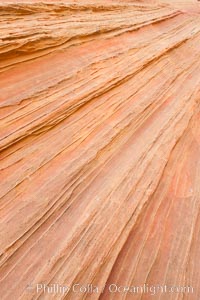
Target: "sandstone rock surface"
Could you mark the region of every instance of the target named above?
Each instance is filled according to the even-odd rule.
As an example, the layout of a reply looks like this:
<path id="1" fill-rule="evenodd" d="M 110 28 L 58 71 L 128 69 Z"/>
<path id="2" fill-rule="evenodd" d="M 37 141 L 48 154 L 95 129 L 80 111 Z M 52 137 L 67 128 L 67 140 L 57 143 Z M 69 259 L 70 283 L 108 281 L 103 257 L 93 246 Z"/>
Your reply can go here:
<path id="1" fill-rule="evenodd" d="M 155 300 L 200 300 L 200 103 L 200 4 L 196 1 L 86 0 L 51 1 L 43 0 L 1 0 L 0 8 L 0 171 L 0 299 L 92 299 L 133 299 L 147 300 L 151 299 L 150 293 L 111 293 L 108 288 L 113 283 L 119 286 L 140 286 L 145 284 L 154 285 L 193 286 L 193 293 L 157 293 Z M 41 283 L 48 285 L 73 286 L 76 282 L 82 286 L 89 284 L 98 287 L 100 292 L 106 286 L 103 293 L 84 293 L 70 289 L 68 293 L 48 293 L 41 289 L 37 291 L 36 286 Z"/>

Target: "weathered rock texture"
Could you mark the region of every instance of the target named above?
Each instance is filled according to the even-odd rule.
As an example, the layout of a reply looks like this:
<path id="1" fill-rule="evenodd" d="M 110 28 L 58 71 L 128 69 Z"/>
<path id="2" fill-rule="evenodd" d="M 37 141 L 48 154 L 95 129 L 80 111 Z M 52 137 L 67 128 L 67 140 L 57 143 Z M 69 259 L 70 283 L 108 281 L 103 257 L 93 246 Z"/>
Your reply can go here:
<path id="1" fill-rule="evenodd" d="M 200 6 L 196 1 L 105 1 L 71 1 L 1 1 L 0 3 L 0 150 L 1 183 L 0 194 L 0 299 L 108 299 L 151 299 L 150 294 L 110 293 L 106 287 L 103 293 L 81 293 L 70 290 L 68 294 L 48 294 L 41 290 L 37 293 L 35 287 L 38 283 L 66 285 L 71 286 L 75 283 L 92 284 L 100 289 L 112 283 L 125 286 L 151 284 L 182 286 L 193 286 L 194 293 L 156 294 L 155 299 L 184 299 L 200 300 L 200 115 L 199 111 L 200 93 Z M 34 287 L 30 290 L 26 288 L 29 283 Z"/>

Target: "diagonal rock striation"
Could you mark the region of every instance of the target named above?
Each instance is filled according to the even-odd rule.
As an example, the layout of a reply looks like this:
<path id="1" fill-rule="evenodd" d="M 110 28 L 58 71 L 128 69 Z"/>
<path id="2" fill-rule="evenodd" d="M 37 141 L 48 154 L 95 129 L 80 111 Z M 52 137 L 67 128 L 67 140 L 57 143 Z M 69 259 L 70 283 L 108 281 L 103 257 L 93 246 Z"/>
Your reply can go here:
<path id="1" fill-rule="evenodd" d="M 109 288 L 113 283 L 119 286 L 161 285 L 190 286 L 194 289 L 192 293 L 158 293 L 155 299 L 191 299 L 198 300 L 200 296 L 199 262 L 200 160 L 200 50 L 200 5 L 194 1 L 130 1 L 126 0 L 94 1 L 55 1 L 8 0 L 0 2 L 0 155 L 0 299 L 132 299 L 149 300 L 150 293 L 111 292 Z M 57 284 L 71 287 L 66 293 L 45 291 L 41 283 L 49 287 Z M 79 288 L 88 284 L 98 288 L 98 292 L 81 292 Z"/>

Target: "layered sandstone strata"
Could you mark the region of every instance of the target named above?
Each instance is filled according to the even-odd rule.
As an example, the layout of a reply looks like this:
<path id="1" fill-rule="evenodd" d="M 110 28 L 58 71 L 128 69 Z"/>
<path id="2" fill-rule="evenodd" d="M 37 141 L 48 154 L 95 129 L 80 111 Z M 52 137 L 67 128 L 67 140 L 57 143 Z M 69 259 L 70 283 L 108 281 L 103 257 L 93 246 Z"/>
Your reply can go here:
<path id="1" fill-rule="evenodd" d="M 193 294 L 173 293 L 156 294 L 157 299 L 200 299 L 200 242 L 199 206 L 200 202 L 200 116 L 199 111 L 200 93 L 200 4 L 194 1 L 109 1 L 103 0 L 71 1 L 8 0 L 0 2 L 0 129 L 0 180 L 0 299 L 133 299 L 150 299 L 150 294 L 113 293 L 107 288 L 113 283 L 118 286 L 155 285 L 193 286 Z M 86 291 L 70 288 L 64 295 L 58 291 L 49 293 L 37 284 L 67 286 L 72 287 L 78 283 L 79 287 L 90 285 Z M 98 292 L 91 292 L 92 287 L 98 287 Z"/>

